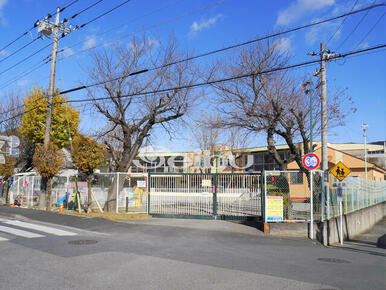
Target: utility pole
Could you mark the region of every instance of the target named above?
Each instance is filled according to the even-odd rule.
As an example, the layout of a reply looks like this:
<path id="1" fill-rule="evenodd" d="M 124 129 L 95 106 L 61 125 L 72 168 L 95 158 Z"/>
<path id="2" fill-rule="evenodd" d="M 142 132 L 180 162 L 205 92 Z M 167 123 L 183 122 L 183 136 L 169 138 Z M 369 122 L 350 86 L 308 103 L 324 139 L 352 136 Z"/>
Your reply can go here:
<path id="1" fill-rule="evenodd" d="M 65 27 L 66 19 L 60 24 L 60 13 L 62 10 L 58 6 L 55 20 L 55 24 L 49 21 L 50 15 L 42 20 L 37 22 L 35 25 L 38 26 L 38 33 L 48 36 L 53 33 L 53 45 L 51 59 L 51 69 L 49 86 L 48 93 L 48 101 L 46 121 L 45 130 L 44 142 L 44 146 L 47 147 L 50 140 L 51 127 L 52 121 L 53 100 L 54 98 L 55 84 L 56 61 L 58 49 L 59 31 L 63 32 L 62 37 L 73 31 L 70 25 L 70 29 Z"/>
<path id="2" fill-rule="evenodd" d="M 51 60 L 51 69 L 49 86 L 48 93 L 47 111 L 45 128 L 44 145 L 46 149 L 50 141 L 52 118 L 53 104 L 55 88 L 55 81 L 56 61 L 58 49 L 59 31 L 63 32 L 62 33 L 62 37 L 73 31 L 70 25 L 70 29 L 65 27 L 67 20 L 60 22 L 60 13 L 62 10 L 58 6 L 56 14 L 55 22 L 53 23 L 49 21 L 50 15 L 34 24 L 38 27 L 38 33 L 48 36 L 53 34 L 53 44 Z M 40 194 L 39 199 L 39 206 L 42 210 L 45 206 L 46 202 L 45 203 L 46 197 L 44 193 L 46 191 L 48 179 L 42 177 L 41 186 L 42 194 Z"/>
<path id="3" fill-rule="evenodd" d="M 329 198 L 329 179 L 328 162 L 327 139 L 327 104 L 326 81 L 326 69 L 325 62 L 336 55 L 330 53 L 330 51 L 325 49 L 323 41 L 320 45 L 320 52 L 318 53 L 313 52 L 307 54 L 313 56 L 320 55 L 320 70 L 313 73 L 320 78 L 321 94 L 321 137 L 322 165 L 323 177 L 322 181 L 322 186 L 324 194 L 322 194 L 322 204 L 324 204 L 324 196 L 326 196 L 327 206 L 327 219 L 331 218 L 330 217 L 329 206 L 330 201 Z M 323 214 L 322 215 L 322 221 L 323 219 Z"/>
<path id="4" fill-rule="evenodd" d="M 45 133 L 44 142 L 44 146 L 47 148 L 50 138 L 52 118 L 52 111 L 54 91 L 55 76 L 56 68 L 56 62 L 58 43 L 58 33 L 59 29 L 58 29 L 60 21 L 60 9 L 58 6 L 57 10 L 55 22 L 54 27 L 54 35 L 52 53 L 50 78 L 48 96 L 48 103 L 46 119 Z"/>

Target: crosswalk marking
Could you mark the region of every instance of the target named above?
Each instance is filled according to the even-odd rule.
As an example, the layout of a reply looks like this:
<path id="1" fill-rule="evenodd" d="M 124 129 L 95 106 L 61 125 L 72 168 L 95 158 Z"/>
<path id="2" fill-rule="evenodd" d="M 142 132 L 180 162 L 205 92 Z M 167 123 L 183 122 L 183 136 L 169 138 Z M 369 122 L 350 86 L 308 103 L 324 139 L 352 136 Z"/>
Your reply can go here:
<path id="1" fill-rule="evenodd" d="M 50 227 L 41 225 L 24 222 L 15 220 L 9 220 L 3 223 L 7 224 L 38 231 L 59 236 L 72 236 L 77 235 L 76 233 Z"/>
<path id="2" fill-rule="evenodd" d="M 26 231 L 13 228 L 2 226 L 0 226 L 0 231 L 3 232 L 10 234 L 27 238 L 33 238 L 44 237 L 44 235 L 42 235 Z"/>

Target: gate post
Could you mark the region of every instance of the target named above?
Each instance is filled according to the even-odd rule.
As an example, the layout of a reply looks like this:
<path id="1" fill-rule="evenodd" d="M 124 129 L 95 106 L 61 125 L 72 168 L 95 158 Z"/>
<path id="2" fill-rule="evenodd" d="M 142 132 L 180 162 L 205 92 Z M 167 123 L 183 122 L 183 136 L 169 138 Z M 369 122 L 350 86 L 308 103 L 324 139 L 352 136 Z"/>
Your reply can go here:
<path id="1" fill-rule="evenodd" d="M 147 196 L 147 214 L 150 215 L 150 187 L 151 173 L 149 172 L 146 174 L 148 175 L 147 178 L 147 194 L 146 192 Z"/>
<path id="2" fill-rule="evenodd" d="M 217 174 L 214 174 L 213 177 L 213 184 L 214 182 L 213 189 L 213 213 L 214 219 L 217 219 Z"/>
<path id="3" fill-rule="evenodd" d="M 266 172 L 264 169 L 263 174 L 264 182 L 262 183 L 263 185 L 262 196 L 261 200 L 262 204 L 262 216 L 264 223 L 267 223 L 267 217 L 266 210 L 267 212 L 266 205 L 267 207 L 266 199 L 267 191 L 266 193 L 267 188 L 266 181 Z"/>

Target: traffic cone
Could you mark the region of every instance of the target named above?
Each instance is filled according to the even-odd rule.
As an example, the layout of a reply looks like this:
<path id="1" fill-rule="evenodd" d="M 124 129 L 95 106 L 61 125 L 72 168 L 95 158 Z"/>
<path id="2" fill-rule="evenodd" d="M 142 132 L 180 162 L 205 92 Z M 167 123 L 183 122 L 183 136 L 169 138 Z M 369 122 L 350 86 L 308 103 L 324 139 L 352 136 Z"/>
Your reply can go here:
<path id="1" fill-rule="evenodd" d="M 12 199 L 12 203 L 11 207 L 14 208 L 14 205 L 15 201 L 16 200 Z"/>
<path id="2" fill-rule="evenodd" d="M 59 214 L 63 214 L 63 203 L 61 203 L 60 206 Z"/>

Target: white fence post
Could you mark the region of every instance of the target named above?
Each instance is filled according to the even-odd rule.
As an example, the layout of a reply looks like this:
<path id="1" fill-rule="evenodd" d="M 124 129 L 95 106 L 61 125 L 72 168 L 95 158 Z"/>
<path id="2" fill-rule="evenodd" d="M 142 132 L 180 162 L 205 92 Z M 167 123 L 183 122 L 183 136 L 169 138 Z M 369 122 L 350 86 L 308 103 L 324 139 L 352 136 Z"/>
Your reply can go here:
<path id="1" fill-rule="evenodd" d="M 119 171 L 117 174 L 116 190 L 116 213 L 118 213 L 118 206 L 119 190 Z"/>

